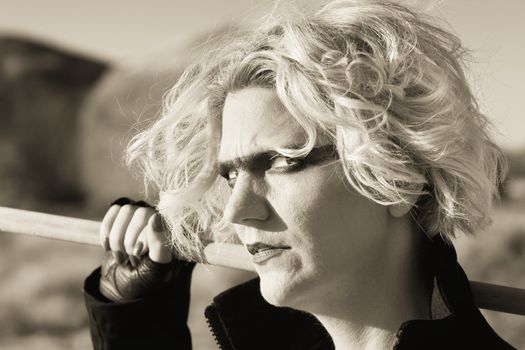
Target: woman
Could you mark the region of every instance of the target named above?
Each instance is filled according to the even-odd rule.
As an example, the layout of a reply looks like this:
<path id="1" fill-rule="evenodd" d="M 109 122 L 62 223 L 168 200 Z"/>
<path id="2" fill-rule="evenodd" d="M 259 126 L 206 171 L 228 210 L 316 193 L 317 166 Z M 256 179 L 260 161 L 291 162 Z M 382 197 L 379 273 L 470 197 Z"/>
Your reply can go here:
<path id="1" fill-rule="evenodd" d="M 130 159 L 139 163 L 147 181 L 160 191 L 159 214 L 145 204 L 122 199 L 110 207 L 101 226 L 101 244 L 115 256 L 88 278 L 85 286 L 95 348 L 191 348 L 191 339 L 186 325 L 192 264 L 172 260 L 171 247 L 182 259 L 198 261 L 205 241 L 235 237 L 250 253 L 259 278 L 220 294 L 205 313 L 222 349 L 391 349 L 512 348 L 495 334 L 474 305 L 468 283 L 448 239 L 457 232 L 472 233 L 488 224 L 490 210 L 505 168 L 501 152 L 488 135 L 488 122 L 479 110 L 465 78 L 462 64 L 463 50 L 457 38 L 437 25 L 434 20 L 394 3 L 379 1 L 337 1 L 328 3 L 315 14 L 282 19 L 267 27 L 239 36 L 187 69 L 168 97 L 162 117 L 135 138 L 129 149 Z M 165 243 L 165 231 L 169 232 L 169 249 Z"/>

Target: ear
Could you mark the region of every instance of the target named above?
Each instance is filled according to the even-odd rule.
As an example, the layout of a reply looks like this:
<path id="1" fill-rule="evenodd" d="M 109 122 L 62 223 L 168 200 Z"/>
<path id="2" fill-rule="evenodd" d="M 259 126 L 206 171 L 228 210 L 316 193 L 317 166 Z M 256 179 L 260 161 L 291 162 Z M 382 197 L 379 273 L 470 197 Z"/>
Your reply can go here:
<path id="1" fill-rule="evenodd" d="M 388 207 L 388 211 L 390 215 L 396 218 L 400 218 L 409 213 L 412 208 L 417 201 L 419 199 L 420 195 L 412 195 L 408 198 L 408 202 L 401 203 L 399 204 L 389 205 Z M 420 191 L 424 188 L 422 184 L 419 189 Z"/>
<path id="2" fill-rule="evenodd" d="M 408 203 L 400 203 L 402 204 L 389 205 L 388 207 L 388 211 L 390 215 L 396 218 L 400 218 L 409 213 L 413 205 Z"/>

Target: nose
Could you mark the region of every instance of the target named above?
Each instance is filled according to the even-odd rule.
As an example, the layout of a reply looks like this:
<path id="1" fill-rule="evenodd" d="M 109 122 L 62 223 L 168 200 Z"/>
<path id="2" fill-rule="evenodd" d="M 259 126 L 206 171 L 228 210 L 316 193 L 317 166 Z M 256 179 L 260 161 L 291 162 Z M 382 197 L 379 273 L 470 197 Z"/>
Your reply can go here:
<path id="1" fill-rule="evenodd" d="M 225 219 L 230 223 L 248 226 L 259 226 L 264 222 L 269 219 L 270 211 L 261 186 L 255 177 L 243 171 L 239 173 L 223 214 Z"/>

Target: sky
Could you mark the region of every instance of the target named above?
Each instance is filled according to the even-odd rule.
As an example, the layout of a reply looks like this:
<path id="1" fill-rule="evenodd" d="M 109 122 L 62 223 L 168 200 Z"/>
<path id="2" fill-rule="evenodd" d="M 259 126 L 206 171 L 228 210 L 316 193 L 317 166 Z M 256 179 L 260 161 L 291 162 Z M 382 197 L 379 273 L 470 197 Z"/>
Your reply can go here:
<path id="1" fill-rule="evenodd" d="M 272 8 L 274 1 L 268 0 L 123 0 L 0 0 L 0 32 L 19 33 L 52 42 L 74 50 L 113 62 L 117 62 L 136 56 L 142 56 L 149 52 L 155 52 L 170 45 L 186 41 L 199 34 L 219 27 L 226 22 L 237 21 L 251 21 Z M 525 13 L 525 1 L 519 0 L 420 0 L 405 0 L 416 4 L 445 19 L 467 47 L 471 49 L 473 54 L 470 77 L 482 109 L 491 119 L 498 131 L 496 138 L 501 145 L 509 149 L 525 148 L 525 118 L 520 102 L 525 100 L 522 94 L 525 77 L 525 23 L 522 18 Z M 311 3 L 315 0 L 305 0 Z"/>

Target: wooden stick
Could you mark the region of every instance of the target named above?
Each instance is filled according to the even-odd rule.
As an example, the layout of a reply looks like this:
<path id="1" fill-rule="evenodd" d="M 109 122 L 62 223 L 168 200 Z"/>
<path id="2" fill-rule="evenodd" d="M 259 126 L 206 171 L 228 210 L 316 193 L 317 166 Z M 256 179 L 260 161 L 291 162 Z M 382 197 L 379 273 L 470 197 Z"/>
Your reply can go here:
<path id="1" fill-rule="evenodd" d="M 30 235 L 61 240 L 71 242 L 92 245 L 100 245 L 98 231 L 100 223 L 95 221 L 80 219 L 16 209 L 0 207 L 0 232 Z M 475 302 L 478 307 L 490 310 L 516 314 L 525 315 L 525 290 L 521 289 L 474 281 L 470 281 Z M 251 271 L 254 271 L 250 258 L 243 246 L 225 243 L 218 244 L 210 243 L 204 251 L 209 264 Z"/>
<path id="2" fill-rule="evenodd" d="M 75 243 L 84 244 L 95 246 L 100 246 L 99 233 L 100 222 L 90 220 L 74 218 L 5 207 L 0 207 L 0 232 L 29 235 Z M 225 243 L 218 244 L 212 243 L 206 246 L 204 251 L 209 264 L 245 270 L 250 271 L 254 271 L 250 258 L 243 246 Z"/>
<path id="3" fill-rule="evenodd" d="M 498 285 L 475 281 L 470 281 L 470 283 L 475 302 L 478 307 L 489 310 L 498 311 L 506 313 L 510 313 L 520 315 L 525 315 L 525 289 L 516 288 Z"/>

